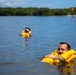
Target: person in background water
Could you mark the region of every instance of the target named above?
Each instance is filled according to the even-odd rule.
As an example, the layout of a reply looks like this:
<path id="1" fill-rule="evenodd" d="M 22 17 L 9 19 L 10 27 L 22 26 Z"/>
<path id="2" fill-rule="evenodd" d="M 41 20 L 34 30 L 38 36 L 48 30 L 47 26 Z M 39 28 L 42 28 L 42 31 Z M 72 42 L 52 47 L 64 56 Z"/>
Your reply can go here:
<path id="1" fill-rule="evenodd" d="M 61 54 L 62 54 L 70 50 L 71 48 L 71 47 L 68 43 L 64 42 L 60 42 L 60 44 L 57 50 L 56 51 L 57 55 L 58 56 L 54 55 L 55 51 L 50 54 L 45 55 L 45 57 L 48 57 L 54 59 L 58 59 L 63 61 L 64 60 L 61 56 Z"/>
<path id="2" fill-rule="evenodd" d="M 32 32 L 30 28 L 28 27 L 26 27 L 25 29 L 25 33 L 27 31 L 28 32 L 30 37 L 32 36 Z"/>
<path id="3" fill-rule="evenodd" d="M 23 30 L 21 34 L 18 35 L 22 36 L 23 33 L 28 33 L 30 37 L 32 36 L 32 32 L 30 28 L 28 27 L 26 27 L 25 30 Z"/>

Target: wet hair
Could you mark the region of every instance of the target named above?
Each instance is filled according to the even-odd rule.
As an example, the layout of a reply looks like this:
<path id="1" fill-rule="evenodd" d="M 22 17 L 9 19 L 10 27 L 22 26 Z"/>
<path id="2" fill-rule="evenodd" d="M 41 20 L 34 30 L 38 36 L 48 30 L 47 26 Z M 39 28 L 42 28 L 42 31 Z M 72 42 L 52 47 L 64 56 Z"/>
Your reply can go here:
<path id="1" fill-rule="evenodd" d="M 28 29 L 30 31 L 32 30 L 28 27 L 26 27 L 25 30 Z"/>
<path id="2" fill-rule="evenodd" d="M 68 43 L 64 42 L 60 42 L 60 44 L 66 44 L 67 45 L 67 49 L 70 50 L 71 48 L 71 47 Z"/>

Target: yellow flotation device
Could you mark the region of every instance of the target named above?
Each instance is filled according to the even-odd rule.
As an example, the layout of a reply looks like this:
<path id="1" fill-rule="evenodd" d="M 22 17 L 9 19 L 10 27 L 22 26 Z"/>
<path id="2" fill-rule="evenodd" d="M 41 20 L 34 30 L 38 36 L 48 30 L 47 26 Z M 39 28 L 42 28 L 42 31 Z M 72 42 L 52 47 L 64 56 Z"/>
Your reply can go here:
<path id="1" fill-rule="evenodd" d="M 22 37 L 25 38 L 29 38 L 29 33 L 25 33 L 24 29 L 21 34 Z"/>
<path id="2" fill-rule="evenodd" d="M 71 61 L 72 59 L 76 58 L 76 54 L 75 50 L 70 50 L 66 52 L 61 55 L 62 59 L 63 57 L 64 59 L 67 63 Z M 45 57 L 41 59 L 41 62 L 43 62 L 47 63 L 51 65 L 59 65 L 59 64 L 61 61 L 57 59 L 47 58 L 49 57 Z M 56 49 L 53 53 L 52 51 L 53 54 L 58 55 L 57 51 Z"/>
<path id="3" fill-rule="evenodd" d="M 70 50 L 66 52 L 61 55 L 66 61 L 66 62 L 70 62 L 73 58 L 76 58 L 76 56 L 75 52 L 76 54 L 75 50 Z"/>

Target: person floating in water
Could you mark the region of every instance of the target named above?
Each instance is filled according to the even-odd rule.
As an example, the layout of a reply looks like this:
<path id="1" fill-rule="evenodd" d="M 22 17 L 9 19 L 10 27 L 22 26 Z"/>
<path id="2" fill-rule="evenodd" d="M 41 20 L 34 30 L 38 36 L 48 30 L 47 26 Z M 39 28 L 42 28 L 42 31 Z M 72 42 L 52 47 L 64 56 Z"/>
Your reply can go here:
<path id="1" fill-rule="evenodd" d="M 64 42 L 60 42 L 59 47 L 58 45 L 58 49 L 51 53 L 44 56 L 41 60 L 43 62 L 45 62 L 51 64 L 58 64 L 56 63 L 63 65 L 65 63 L 66 65 L 66 63 L 71 61 L 72 59 L 76 58 L 76 56 L 75 52 L 76 54 L 75 50 L 72 50 L 70 45 L 68 43 Z"/>
<path id="2" fill-rule="evenodd" d="M 64 59 L 61 57 L 61 53 L 62 54 L 70 50 L 71 48 L 69 44 L 65 42 L 60 42 L 60 44 L 57 51 L 56 51 L 58 55 L 57 56 L 54 54 L 55 50 L 53 53 L 45 55 L 45 57 L 49 57 L 53 59 Z"/>
<path id="3" fill-rule="evenodd" d="M 22 31 L 20 35 L 19 33 L 19 35 L 25 38 L 28 38 L 32 36 L 32 32 L 30 28 L 28 27 L 26 27 L 25 30 Z"/>

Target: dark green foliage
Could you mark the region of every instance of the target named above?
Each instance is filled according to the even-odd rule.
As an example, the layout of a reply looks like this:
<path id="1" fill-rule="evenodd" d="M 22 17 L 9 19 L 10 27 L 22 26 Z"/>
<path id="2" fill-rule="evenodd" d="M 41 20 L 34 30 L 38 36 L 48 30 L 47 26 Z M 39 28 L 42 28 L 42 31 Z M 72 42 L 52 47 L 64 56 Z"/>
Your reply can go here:
<path id="1" fill-rule="evenodd" d="M 70 14 L 71 16 L 72 14 L 76 15 L 76 7 L 74 7 L 74 11 L 71 11 L 71 8 L 61 9 L 56 9 L 42 8 L 34 8 L 28 7 L 30 8 L 23 8 L 20 7 L 16 8 L 0 8 L 0 16 L 56 16 L 54 15 L 58 16 L 61 15 L 59 16 L 64 15 Z"/>

